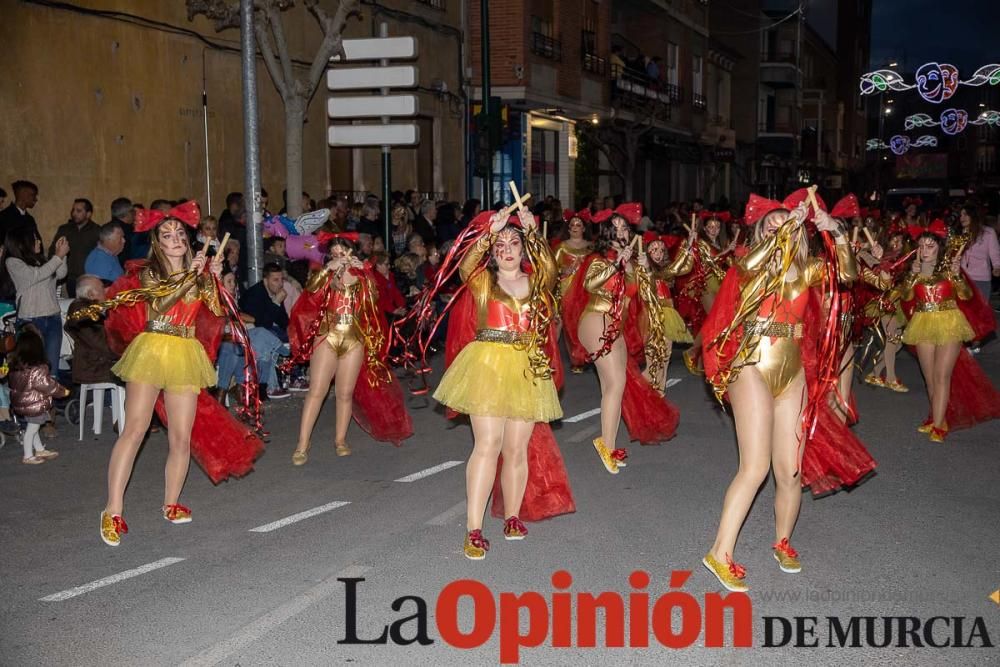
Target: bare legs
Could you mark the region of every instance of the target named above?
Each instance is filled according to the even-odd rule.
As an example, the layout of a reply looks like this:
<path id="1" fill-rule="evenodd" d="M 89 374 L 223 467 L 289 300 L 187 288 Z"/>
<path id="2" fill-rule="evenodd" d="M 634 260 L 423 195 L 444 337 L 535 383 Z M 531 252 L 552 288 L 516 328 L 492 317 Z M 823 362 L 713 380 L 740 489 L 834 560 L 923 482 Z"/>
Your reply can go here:
<path id="1" fill-rule="evenodd" d="M 315 349 L 310 361 L 310 387 L 304 402 L 296 452 L 304 452 L 308 450 L 313 429 L 324 401 L 329 393 L 329 388 L 335 377 L 337 381 L 335 386 L 336 412 L 335 443 L 344 443 L 351 416 L 353 393 L 364 357 L 362 345 L 358 345 L 342 357 L 324 340 Z"/>
<path id="2" fill-rule="evenodd" d="M 625 386 L 627 357 L 627 350 L 620 335 L 608 353 L 597 359 L 594 363 L 599 376 L 601 391 L 601 437 L 609 450 L 615 449 L 617 434 L 621 419 L 621 404 Z M 598 313 L 587 313 L 581 319 L 579 326 L 579 335 L 581 342 L 587 351 L 592 354 L 601 349 L 603 344 L 601 338 L 605 332 L 605 315 Z"/>
<path id="3" fill-rule="evenodd" d="M 766 478 L 770 468 L 773 464 L 776 484 L 775 503 L 775 528 L 777 538 L 789 537 L 798 515 L 801 496 L 799 469 L 799 446 L 801 413 L 804 403 L 804 376 L 802 372 L 776 400 L 756 369 L 749 367 L 743 369 L 738 379 L 728 387 L 735 420 L 740 457 L 739 470 L 726 492 L 719 528 L 711 553 L 720 562 L 724 562 L 727 554 L 732 556 L 738 535 L 755 496 Z"/>
<path id="4" fill-rule="evenodd" d="M 874 376 L 880 376 L 884 368 L 885 372 L 885 379 L 888 384 L 894 384 L 898 381 L 895 369 L 896 356 L 901 347 L 901 343 L 897 341 L 900 330 L 900 325 L 894 316 L 887 316 L 882 318 L 882 324 L 886 337 L 885 347 L 881 357 L 874 367 L 873 372 Z"/>
<path id="5" fill-rule="evenodd" d="M 121 514 L 123 510 L 123 498 L 137 453 L 150 423 L 155 403 L 160 391 L 157 387 L 143 383 L 129 382 L 126 388 L 126 426 L 113 447 L 108 470 L 108 500 L 106 511 L 110 514 Z M 190 436 L 196 410 L 197 396 L 191 393 L 165 393 L 165 405 L 170 426 L 168 432 L 169 451 L 165 471 L 165 484 L 164 505 L 173 504 L 177 502 L 186 477 L 190 459 Z"/>
<path id="6" fill-rule="evenodd" d="M 831 397 L 833 404 L 833 408 L 840 421 L 846 423 L 849 415 L 849 410 L 851 395 L 853 391 L 854 365 L 855 345 L 849 343 L 846 348 L 840 362 L 841 366 L 838 387 L 838 394 Z"/>
<path id="7" fill-rule="evenodd" d="M 943 427 L 950 395 L 951 375 L 961 349 L 961 343 L 955 342 L 942 345 L 935 345 L 928 343 L 917 343 L 917 354 L 928 392 L 932 420 L 934 425 Z"/>
<path id="8" fill-rule="evenodd" d="M 506 419 L 501 417 L 471 416 L 471 421 L 474 437 L 474 448 L 467 465 L 466 473 L 467 489 L 467 531 L 481 529 L 486 507 L 494 482 L 498 457 L 502 453 L 504 457 L 504 464 L 501 473 L 501 487 L 503 492 L 505 517 L 515 516 L 519 513 L 527 481 L 527 447 L 534 427 L 533 423 Z"/>

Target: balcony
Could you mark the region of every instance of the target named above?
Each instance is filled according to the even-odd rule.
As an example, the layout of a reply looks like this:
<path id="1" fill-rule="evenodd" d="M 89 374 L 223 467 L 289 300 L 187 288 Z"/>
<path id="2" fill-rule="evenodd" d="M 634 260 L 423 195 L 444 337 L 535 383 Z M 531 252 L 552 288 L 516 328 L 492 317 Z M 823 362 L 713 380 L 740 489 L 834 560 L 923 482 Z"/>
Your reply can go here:
<path id="1" fill-rule="evenodd" d="M 758 134 L 763 135 L 784 135 L 795 136 L 799 133 L 792 123 L 785 123 L 763 122 L 758 124 Z"/>
<path id="2" fill-rule="evenodd" d="M 692 93 L 692 105 L 696 111 L 705 111 L 707 106 L 707 101 L 704 95 L 697 93 Z"/>
<path id="3" fill-rule="evenodd" d="M 679 103 L 683 101 L 684 89 L 676 84 L 668 84 L 664 87 L 672 103 Z"/>
<path id="4" fill-rule="evenodd" d="M 761 83 L 777 88 L 798 87 L 799 83 L 800 71 L 797 65 L 797 59 L 794 53 L 783 51 L 766 51 L 761 53 L 760 60 L 760 79 Z"/>
<path id="5" fill-rule="evenodd" d="M 607 59 L 599 57 L 595 54 L 586 52 L 582 52 L 582 66 L 584 71 L 601 76 L 607 76 L 609 73 L 609 64 Z"/>
<path id="6" fill-rule="evenodd" d="M 446 10 L 445 0 L 417 0 L 421 4 L 426 5 L 435 9 Z"/>
<path id="7" fill-rule="evenodd" d="M 538 32 L 532 32 L 531 51 L 541 57 L 556 61 L 561 61 L 561 42 L 548 36 Z"/>
<path id="8" fill-rule="evenodd" d="M 658 82 L 651 82 L 647 77 L 630 70 L 625 70 L 613 79 L 612 99 L 621 103 L 622 107 L 631 108 L 647 107 L 651 105 L 659 105 L 666 108 L 655 110 L 661 119 L 670 119 L 670 106 L 673 99 L 669 90 L 663 89 Z"/>

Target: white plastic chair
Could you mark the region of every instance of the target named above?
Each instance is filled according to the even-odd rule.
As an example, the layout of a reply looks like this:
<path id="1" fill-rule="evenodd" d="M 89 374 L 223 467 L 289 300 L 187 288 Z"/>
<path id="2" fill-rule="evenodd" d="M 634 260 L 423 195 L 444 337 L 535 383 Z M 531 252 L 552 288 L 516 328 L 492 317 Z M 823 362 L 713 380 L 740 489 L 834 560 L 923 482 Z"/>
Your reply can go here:
<path id="1" fill-rule="evenodd" d="M 83 440 L 87 409 L 88 405 L 92 405 L 93 423 L 93 434 L 98 435 L 102 434 L 103 421 L 104 399 L 106 389 L 112 391 L 111 411 L 113 423 L 117 424 L 119 434 L 123 431 L 125 419 L 125 388 L 113 383 L 97 383 L 95 384 L 82 384 L 80 388 L 80 417 L 79 440 Z M 92 396 L 88 402 L 88 394 Z"/>

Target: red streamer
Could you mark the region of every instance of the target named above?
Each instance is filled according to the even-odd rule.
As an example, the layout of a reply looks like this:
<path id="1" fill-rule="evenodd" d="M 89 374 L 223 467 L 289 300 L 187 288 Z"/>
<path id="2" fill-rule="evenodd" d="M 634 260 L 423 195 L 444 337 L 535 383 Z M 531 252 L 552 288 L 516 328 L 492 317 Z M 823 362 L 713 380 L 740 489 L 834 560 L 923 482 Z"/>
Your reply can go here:
<path id="1" fill-rule="evenodd" d="M 212 274 L 219 296 L 229 322 L 234 343 L 242 348 L 244 355 L 243 383 L 240 394 L 241 404 L 237 411 L 240 416 L 251 425 L 254 433 L 264 435 L 263 417 L 259 392 L 259 381 L 256 356 L 250 342 L 248 332 L 240 315 L 239 310 L 234 298 L 223 286 L 219 277 Z"/>

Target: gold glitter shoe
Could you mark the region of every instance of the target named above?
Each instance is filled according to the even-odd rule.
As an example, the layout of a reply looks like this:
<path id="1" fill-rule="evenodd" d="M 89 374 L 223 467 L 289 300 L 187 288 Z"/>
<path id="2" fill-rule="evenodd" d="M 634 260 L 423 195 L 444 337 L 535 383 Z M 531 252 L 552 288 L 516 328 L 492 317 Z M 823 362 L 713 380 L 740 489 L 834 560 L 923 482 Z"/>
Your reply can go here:
<path id="1" fill-rule="evenodd" d="M 128 533 L 128 528 L 121 515 L 116 514 L 112 515 L 105 511 L 101 511 L 101 518 L 100 533 L 102 541 L 109 546 L 118 546 L 122 535 Z"/>
<path id="2" fill-rule="evenodd" d="M 523 540 L 528 533 L 528 530 L 522 521 L 516 516 L 512 516 L 505 520 L 503 531 L 504 538 L 509 541 L 518 540 Z"/>
<path id="3" fill-rule="evenodd" d="M 581 374 L 584 372 L 584 368 L 581 366 L 572 366 L 571 369 L 571 373 L 574 374 Z"/>
<path id="4" fill-rule="evenodd" d="M 599 455 L 604 466 L 610 474 L 618 474 L 619 470 L 617 464 L 612 457 L 611 453 L 601 436 L 593 440 L 593 444 Z"/>
<path id="5" fill-rule="evenodd" d="M 463 549 L 465 557 L 472 560 L 483 560 L 490 547 L 489 541 L 484 538 L 480 529 L 476 529 L 468 532 L 465 538 Z"/>
<path id="6" fill-rule="evenodd" d="M 787 573 L 797 573 L 801 572 L 801 565 L 799 560 L 797 551 L 790 546 L 788 538 L 787 537 L 772 545 L 773 553 L 774 557 L 777 561 L 781 570 Z"/>
<path id="7" fill-rule="evenodd" d="M 735 592 L 746 592 L 750 588 L 742 581 L 745 577 L 745 569 L 742 565 L 735 563 L 726 553 L 726 564 L 719 563 L 710 552 L 703 558 L 702 563 L 718 580 L 726 589 Z"/>
<path id="8" fill-rule="evenodd" d="M 335 443 L 336 456 L 343 457 L 351 455 L 352 452 L 349 446 L 345 443 Z"/>
<path id="9" fill-rule="evenodd" d="M 873 373 L 867 375 L 864 379 L 864 383 L 875 387 L 885 387 L 886 385 L 885 379 L 881 376 L 876 375 Z"/>
<path id="10" fill-rule="evenodd" d="M 190 509 L 183 505 L 175 503 L 163 506 L 162 510 L 164 519 L 173 524 L 184 524 L 192 522 L 192 514 Z"/>
<path id="11" fill-rule="evenodd" d="M 301 466 L 305 464 L 308 460 L 308 456 L 309 446 L 304 450 L 295 450 L 292 455 L 292 461 L 293 465 L 297 466 Z"/>
<path id="12" fill-rule="evenodd" d="M 918 433 L 929 434 L 933 428 L 933 419 L 930 415 L 917 429 Z"/>
<path id="13" fill-rule="evenodd" d="M 885 382 L 884 385 L 887 388 L 895 392 L 900 393 L 907 393 L 910 391 L 909 388 L 897 379 L 896 381 L 892 382 Z"/>
<path id="14" fill-rule="evenodd" d="M 699 363 L 699 360 L 696 360 L 691 353 L 694 348 L 690 348 L 684 351 L 682 355 L 685 365 L 690 374 L 697 376 L 703 375 L 704 372 Z"/>
<path id="15" fill-rule="evenodd" d="M 932 426 L 929 436 L 931 442 L 939 443 L 943 443 L 949 431 L 950 430 L 946 422 L 940 426 Z"/>

